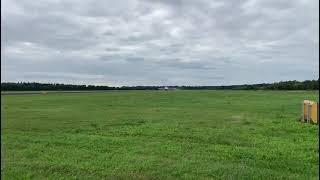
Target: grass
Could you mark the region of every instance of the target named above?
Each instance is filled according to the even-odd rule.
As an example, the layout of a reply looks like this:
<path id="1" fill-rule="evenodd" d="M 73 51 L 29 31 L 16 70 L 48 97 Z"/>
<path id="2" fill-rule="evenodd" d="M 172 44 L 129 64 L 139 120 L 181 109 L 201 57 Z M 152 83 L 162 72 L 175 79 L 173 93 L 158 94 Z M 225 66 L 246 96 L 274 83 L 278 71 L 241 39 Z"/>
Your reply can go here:
<path id="1" fill-rule="evenodd" d="M 318 92 L 243 91 L 127 91 L 117 92 L 73 94 L 18 95 L 2 96 L 1 109 L 2 168 L 1 173 L 3 179 L 164 179 L 319 179 L 319 159 L 318 136 L 319 126 L 299 122 L 302 99 L 318 100 L 319 96 Z"/>

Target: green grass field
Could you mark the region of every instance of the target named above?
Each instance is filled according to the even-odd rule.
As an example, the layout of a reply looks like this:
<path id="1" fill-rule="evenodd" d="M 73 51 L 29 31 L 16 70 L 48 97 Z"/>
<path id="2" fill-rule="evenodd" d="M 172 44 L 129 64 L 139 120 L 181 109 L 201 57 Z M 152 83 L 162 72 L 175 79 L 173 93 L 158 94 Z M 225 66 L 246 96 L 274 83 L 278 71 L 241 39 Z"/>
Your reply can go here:
<path id="1" fill-rule="evenodd" d="M 319 126 L 299 122 L 301 110 L 301 103 L 303 99 L 318 100 L 319 92 L 240 91 L 126 91 L 119 92 L 33 95 L 12 95 L 2 96 L 1 109 L 2 168 L 1 173 L 3 179 L 157 179 L 318 179 L 319 158 L 318 137 Z"/>

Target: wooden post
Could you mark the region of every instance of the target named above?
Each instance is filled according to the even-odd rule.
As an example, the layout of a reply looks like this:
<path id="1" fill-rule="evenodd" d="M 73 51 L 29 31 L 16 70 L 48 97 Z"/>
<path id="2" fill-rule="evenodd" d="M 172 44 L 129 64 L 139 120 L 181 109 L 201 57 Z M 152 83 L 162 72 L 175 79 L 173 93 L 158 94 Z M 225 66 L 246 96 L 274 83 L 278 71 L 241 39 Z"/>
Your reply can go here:
<path id="1" fill-rule="evenodd" d="M 311 105 L 309 104 L 307 104 L 307 122 L 310 123 L 311 111 Z"/>
<path id="2" fill-rule="evenodd" d="M 305 118 L 304 107 L 305 105 L 303 100 L 302 102 L 302 109 L 301 122 L 305 122 Z"/>

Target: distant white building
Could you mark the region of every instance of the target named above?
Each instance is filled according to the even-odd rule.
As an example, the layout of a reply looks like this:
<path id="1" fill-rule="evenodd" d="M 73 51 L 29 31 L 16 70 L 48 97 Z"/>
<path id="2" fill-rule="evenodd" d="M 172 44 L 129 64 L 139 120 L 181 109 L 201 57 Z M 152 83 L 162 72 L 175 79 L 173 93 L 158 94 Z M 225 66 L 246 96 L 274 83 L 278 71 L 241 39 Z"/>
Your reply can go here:
<path id="1" fill-rule="evenodd" d="M 177 88 L 169 87 L 165 86 L 165 87 L 158 88 L 158 90 L 166 90 L 164 91 L 173 90 L 177 90 Z"/>

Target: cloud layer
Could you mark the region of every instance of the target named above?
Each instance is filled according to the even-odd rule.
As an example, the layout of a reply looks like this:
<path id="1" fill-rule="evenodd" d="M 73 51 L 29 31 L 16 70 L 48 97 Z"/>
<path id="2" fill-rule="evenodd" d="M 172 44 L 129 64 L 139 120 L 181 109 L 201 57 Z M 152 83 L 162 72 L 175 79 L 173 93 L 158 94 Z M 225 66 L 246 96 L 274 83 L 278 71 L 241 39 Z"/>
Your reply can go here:
<path id="1" fill-rule="evenodd" d="M 88 0 L 84 1 L 72 0 L 65 1 L 59 0 L 42 0 L 38 1 L 16 0 L 3 0 L 1 8 L 1 37 L 2 42 L 1 51 L 2 81 L 29 81 L 71 83 L 78 84 L 99 84 L 115 86 L 128 85 L 222 85 L 267 82 L 286 80 L 293 80 L 318 79 L 319 66 L 319 5 L 317 0 L 248 0 L 244 1 L 234 0 L 161 0 L 154 1 L 142 0 L 103 0 Z"/>

